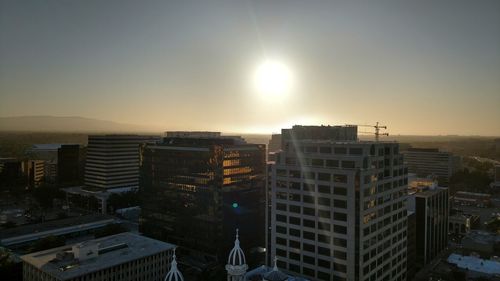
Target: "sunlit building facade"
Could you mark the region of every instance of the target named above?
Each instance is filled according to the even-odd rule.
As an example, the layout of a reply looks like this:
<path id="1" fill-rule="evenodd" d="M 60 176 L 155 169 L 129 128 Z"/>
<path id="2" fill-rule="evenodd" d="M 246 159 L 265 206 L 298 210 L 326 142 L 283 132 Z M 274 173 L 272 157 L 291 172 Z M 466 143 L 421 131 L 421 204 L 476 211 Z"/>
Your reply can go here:
<path id="1" fill-rule="evenodd" d="M 144 148 L 141 172 L 142 216 L 139 230 L 148 236 L 179 245 L 183 251 L 189 252 L 194 256 L 201 257 L 222 264 L 232 246 L 231 242 L 236 227 L 248 235 L 243 240 L 247 252 L 255 255 L 248 255 L 249 264 L 260 262 L 264 258 L 255 254 L 257 247 L 264 247 L 265 181 L 265 145 L 248 144 L 241 137 L 228 137 L 212 132 L 174 132 L 167 134 L 162 143 L 155 145 L 149 145 Z"/>
<path id="2" fill-rule="evenodd" d="M 407 218 L 406 204 L 407 172 L 403 165 L 403 156 L 399 153 L 399 143 L 377 142 L 361 142 L 356 139 L 356 127 L 351 126 L 341 127 L 318 126 L 313 128 L 299 127 L 296 134 L 295 127 L 283 132 L 282 151 L 278 153 L 275 164 L 271 166 L 271 247 L 269 255 L 278 257 L 278 266 L 287 272 L 313 280 L 406 280 Z"/>
<path id="3" fill-rule="evenodd" d="M 159 139 L 159 137 L 151 136 L 127 135 L 89 135 L 87 150 L 84 181 L 86 187 L 104 190 L 112 189 L 124 191 L 138 189 L 139 185 L 140 146 L 146 143 L 153 143 Z"/>

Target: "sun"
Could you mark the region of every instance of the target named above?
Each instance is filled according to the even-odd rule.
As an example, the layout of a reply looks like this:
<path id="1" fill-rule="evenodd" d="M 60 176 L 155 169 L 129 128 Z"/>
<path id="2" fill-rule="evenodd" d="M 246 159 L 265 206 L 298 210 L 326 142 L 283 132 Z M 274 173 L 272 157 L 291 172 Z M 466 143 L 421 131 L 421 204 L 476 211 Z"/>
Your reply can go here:
<path id="1" fill-rule="evenodd" d="M 262 94 L 266 97 L 270 97 L 275 98 L 280 97 L 284 95 L 290 91 L 292 80 L 290 69 L 283 63 L 278 61 L 272 60 L 266 60 L 260 64 L 257 68 L 255 72 L 254 80 L 254 84 L 258 92 Z"/>

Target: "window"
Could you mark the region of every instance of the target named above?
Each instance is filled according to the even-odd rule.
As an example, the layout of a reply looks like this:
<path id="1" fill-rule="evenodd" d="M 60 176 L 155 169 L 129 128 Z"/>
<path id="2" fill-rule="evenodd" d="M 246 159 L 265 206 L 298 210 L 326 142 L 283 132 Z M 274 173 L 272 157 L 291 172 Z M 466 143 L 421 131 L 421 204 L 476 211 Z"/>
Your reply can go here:
<path id="1" fill-rule="evenodd" d="M 303 246 L 303 250 L 306 251 L 314 253 L 315 251 L 315 246 L 307 243 L 303 243 L 302 246 Z"/>
<path id="2" fill-rule="evenodd" d="M 304 172 L 304 178 L 307 179 L 313 179 L 314 181 L 315 177 L 315 172 Z"/>
<path id="3" fill-rule="evenodd" d="M 315 234 L 311 232 L 305 231 L 303 231 L 303 237 L 304 239 L 313 240 L 314 242 L 315 238 Z"/>
<path id="4" fill-rule="evenodd" d="M 311 163 L 313 167 L 314 166 L 317 167 L 322 167 L 324 166 L 324 162 L 323 159 L 312 159 Z"/>
<path id="5" fill-rule="evenodd" d="M 319 197 L 318 200 L 318 204 L 324 206 L 331 206 L 331 200 L 328 198 Z"/>
<path id="6" fill-rule="evenodd" d="M 320 153 L 329 154 L 331 154 L 332 150 L 331 147 L 320 147 L 319 149 Z"/>
<path id="7" fill-rule="evenodd" d="M 363 149 L 361 148 L 350 148 L 349 150 L 349 154 L 352 155 L 362 155 L 363 153 Z"/>
<path id="8" fill-rule="evenodd" d="M 339 167 L 339 161 L 337 160 L 326 160 L 326 167 L 332 168 L 336 168 Z"/>
<path id="9" fill-rule="evenodd" d="M 295 228 L 290 228 L 289 231 L 290 235 L 297 237 L 300 237 L 300 230 L 294 229 Z"/>
<path id="10" fill-rule="evenodd" d="M 303 262 L 306 263 L 313 265 L 315 265 L 315 259 L 316 258 L 312 257 L 306 255 L 303 255 Z"/>
<path id="11" fill-rule="evenodd" d="M 303 213 L 304 215 L 315 216 L 315 210 L 314 208 L 304 207 L 303 208 Z"/>
<path id="12" fill-rule="evenodd" d="M 328 223 L 320 222 L 318 222 L 318 229 L 323 230 L 325 230 L 330 231 L 331 227 L 332 226 Z"/>
<path id="13" fill-rule="evenodd" d="M 334 182 L 339 183 L 347 183 L 347 175 L 337 174 L 335 174 L 334 177 Z"/>
<path id="14" fill-rule="evenodd" d="M 318 254 L 325 255 L 323 256 L 328 256 L 328 258 L 331 254 L 330 250 L 329 248 L 325 248 L 325 247 L 318 246 L 317 248 L 318 252 Z"/>
<path id="15" fill-rule="evenodd" d="M 286 227 L 280 226 L 276 226 L 276 232 L 279 233 L 283 234 L 287 234 L 287 232 Z"/>
<path id="16" fill-rule="evenodd" d="M 319 209 L 318 212 L 318 216 L 321 218 L 325 218 L 329 219 L 331 218 L 331 214 L 329 210 L 323 210 Z"/>
<path id="17" fill-rule="evenodd" d="M 305 191 L 309 191 L 314 192 L 315 190 L 315 184 L 303 183 L 303 190 Z"/>
<path id="18" fill-rule="evenodd" d="M 305 219 L 303 219 L 303 226 L 313 228 L 315 228 L 315 222 L 311 220 Z"/>
<path id="19" fill-rule="evenodd" d="M 334 257 L 342 260 L 346 260 L 346 252 L 334 250 Z"/>
<path id="20" fill-rule="evenodd" d="M 334 206 L 337 208 L 345 208 L 343 209 L 347 208 L 347 204 L 346 201 L 342 200 L 335 199 L 334 202 Z"/>
<path id="21" fill-rule="evenodd" d="M 333 191 L 335 195 L 341 195 L 346 196 L 347 194 L 347 189 L 342 187 L 339 187 L 335 186 Z"/>
<path id="22" fill-rule="evenodd" d="M 309 146 L 305 147 L 305 153 L 317 153 L 317 147 L 315 146 Z"/>
<path id="23" fill-rule="evenodd" d="M 301 214 L 300 213 L 300 208 L 301 210 L 300 206 L 293 205 L 289 205 L 290 212 L 297 213 Z"/>
<path id="24" fill-rule="evenodd" d="M 340 221 L 347 221 L 347 214 L 344 213 L 334 212 L 334 219 Z"/>
<path id="25" fill-rule="evenodd" d="M 347 234 L 347 227 L 339 225 L 334 225 L 334 232 L 336 233 L 343 234 Z"/>
<path id="26" fill-rule="evenodd" d="M 303 202 L 306 203 L 315 204 L 315 201 L 313 196 L 305 195 L 303 195 Z"/>
<path id="27" fill-rule="evenodd" d="M 335 147 L 334 150 L 334 154 L 347 154 L 347 149 L 344 147 Z"/>
<path id="28" fill-rule="evenodd" d="M 355 162 L 353 161 L 342 161 L 342 168 L 350 169 L 354 169 L 355 167 Z"/>
<path id="29" fill-rule="evenodd" d="M 331 238 L 331 237 L 326 235 L 320 234 L 318 234 L 317 238 L 318 242 L 327 243 L 325 244 L 330 244 Z"/>
<path id="30" fill-rule="evenodd" d="M 276 216 L 276 220 L 280 222 L 285 222 L 286 224 L 287 219 L 288 218 L 284 215 L 277 214 Z"/>
<path id="31" fill-rule="evenodd" d="M 278 210 L 285 211 L 287 210 L 287 206 L 286 204 L 278 203 L 276 205 L 276 209 Z"/>
<path id="32" fill-rule="evenodd" d="M 300 218 L 290 216 L 289 219 L 289 223 L 297 225 L 300 225 Z"/>
<path id="33" fill-rule="evenodd" d="M 333 240 L 333 244 L 337 246 L 343 247 L 347 247 L 347 241 L 346 239 L 338 238 L 334 238 Z"/>
<path id="34" fill-rule="evenodd" d="M 300 249 L 300 242 L 292 240 L 289 240 L 289 247 L 298 249 L 299 251 Z"/>
<path id="35" fill-rule="evenodd" d="M 331 174 L 327 173 L 318 173 L 318 180 L 325 181 L 330 181 L 331 179 Z"/>
<path id="36" fill-rule="evenodd" d="M 329 194 L 330 192 L 330 186 L 322 185 L 318 185 L 318 192 L 323 193 Z"/>

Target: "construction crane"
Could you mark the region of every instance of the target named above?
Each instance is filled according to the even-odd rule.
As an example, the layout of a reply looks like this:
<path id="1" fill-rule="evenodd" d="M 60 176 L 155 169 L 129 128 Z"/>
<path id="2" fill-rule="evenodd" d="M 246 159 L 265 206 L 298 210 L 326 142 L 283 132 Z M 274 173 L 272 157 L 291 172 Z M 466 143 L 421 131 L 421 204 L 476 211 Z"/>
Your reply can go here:
<path id="1" fill-rule="evenodd" d="M 364 124 L 358 125 L 346 125 L 349 126 L 368 127 L 374 128 L 375 130 L 375 132 L 359 132 L 361 133 L 374 134 L 375 136 L 375 141 L 379 142 L 379 137 L 382 136 L 389 136 L 389 134 L 387 133 L 381 133 L 380 130 L 383 129 L 387 129 L 387 126 L 378 125 L 380 124 L 377 121 L 375 125 L 368 125 Z"/>

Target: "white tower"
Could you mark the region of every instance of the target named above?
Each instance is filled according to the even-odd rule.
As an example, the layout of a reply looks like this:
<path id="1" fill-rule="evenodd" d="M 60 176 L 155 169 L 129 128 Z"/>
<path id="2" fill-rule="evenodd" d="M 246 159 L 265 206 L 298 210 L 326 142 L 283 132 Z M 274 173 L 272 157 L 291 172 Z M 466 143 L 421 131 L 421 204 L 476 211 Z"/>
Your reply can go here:
<path id="1" fill-rule="evenodd" d="M 227 281 L 243 281 L 248 267 L 246 263 L 245 256 L 243 251 L 240 247 L 238 229 L 236 229 L 236 237 L 233 248 L 230 252 L 228 259 L 228 262 L 226 266 L 227 274 Z"/>
<path id="2" fill-rule="evenodd" d="M 175 248 L 174 247 L 173 254 L 173 260 L 172 260 L 170 269 L 165 278 L 164 281 L 184 281 L 184 279 L 182 273 L 178 270 L 177 265 L 175 252 Z"/>

